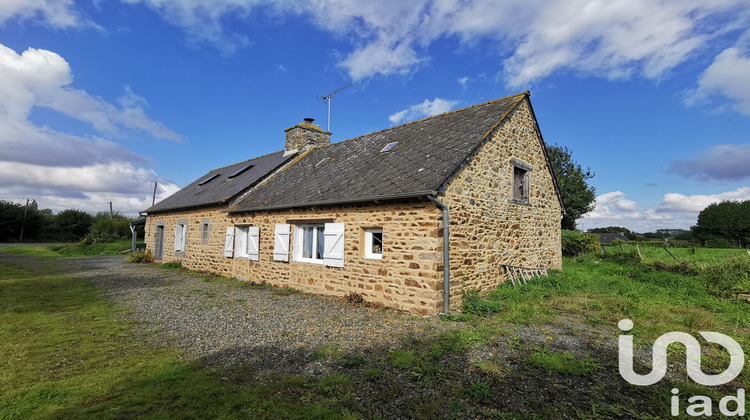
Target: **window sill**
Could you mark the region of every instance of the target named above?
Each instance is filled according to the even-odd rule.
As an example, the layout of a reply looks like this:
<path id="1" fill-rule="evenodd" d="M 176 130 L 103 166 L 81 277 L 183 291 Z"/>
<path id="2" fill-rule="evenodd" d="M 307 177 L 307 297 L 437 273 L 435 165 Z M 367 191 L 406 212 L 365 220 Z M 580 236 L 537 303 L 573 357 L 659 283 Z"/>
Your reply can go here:
<path id="1" fill-rule="evenodd" d="M 318 265 L 325 265 L 325 260 L 310 259 L 302 258 L 297 258 L 299 259 L 294 259 L 292 260 L 293 262 L 309 264 Z"/>
<path id="2" fill-rule="evenodd" d="M 510 204 L 514 204 L 526 206 L 532 207 L 529 201 L 525 201 L 521 200 L 512 199 L 508 201 Z"/>
<path id="3" fill-rule="evenodd" d="M 382 255 L 368 255 L 364 256 L 364 259 L 371 260 L 382 260 Z"/>

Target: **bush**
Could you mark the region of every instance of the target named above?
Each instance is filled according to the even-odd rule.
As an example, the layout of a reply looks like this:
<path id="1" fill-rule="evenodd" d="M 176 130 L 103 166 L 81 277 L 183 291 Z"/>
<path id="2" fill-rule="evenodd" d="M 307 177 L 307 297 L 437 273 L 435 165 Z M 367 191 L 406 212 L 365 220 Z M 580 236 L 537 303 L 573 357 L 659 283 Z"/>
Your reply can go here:
<path id="1" fill-rule="evenodd" d="M 109 215 L 105 216 L 97 215 L 94 223 L 89 234 L 86 238 L 89 241 L 95 243 L 112 242 L 121 239 L 125 239 L 129 238 L 131 234 L 129 225 L 131 220 L 121 216 L 110 218 Z"/>
<path id="2" fill-rule="evenodd" d="M 583 253 L 594 252 L 597 250 L 600 245 L 600 240 L 598 235 L 584 233 L 568 230 L 562 230 L 562 254 L 565 256 L 575 256 Z"/>
<path id="3" fill-rule="evenodd" d="M 151 250 L 148 250 L 131 253 L 127 261 L 130 263 L 153 263 L 153 256 Z"/>
<path id="4" fill-rule="evenodd" d="M 734 294 L 750 294 L 750 255 L 739 255 L 741 256 L 728 257 L 723 259 L 716 264 L 708 267 L 704 270 L 703 275 L 706 282 L 707 291 L 712 294 L 721 297 L 730 297 Z"/>

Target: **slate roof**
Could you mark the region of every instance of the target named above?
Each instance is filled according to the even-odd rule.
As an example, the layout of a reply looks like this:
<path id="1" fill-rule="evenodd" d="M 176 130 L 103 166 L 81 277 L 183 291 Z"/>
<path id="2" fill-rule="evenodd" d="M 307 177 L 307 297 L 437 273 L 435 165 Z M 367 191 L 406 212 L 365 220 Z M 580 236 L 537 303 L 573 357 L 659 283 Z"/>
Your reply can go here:
<path id="1" fill-rule="evenodd" d="M 435 195 L 504 119 L 529 93 L 519 94 L 420 120 L 322 147 L 312 148 L 292 164 L 249 192 L 231 208 L 230 212 L 250 211 L 386 199 Z M 399 142 L 390 152 L 380 153 L 381 149 L 393 142 Z"/>
<path id="2" fill-rule="evenodd" d="M 284 156 L 284 151 L 280 151 L 225 167 L 212 170 L 192 183 L 146 210 L 145 212 L 150 213 L 210 205 L 225 204 L 250 187 L 254 185 L 266 175 L 294 157 L 295 154 Z M 251 167 L 235 176 L 231 176 L 246 167 L 251 165 Z M 210 179 L 203 185 L 199 184 Z"/>

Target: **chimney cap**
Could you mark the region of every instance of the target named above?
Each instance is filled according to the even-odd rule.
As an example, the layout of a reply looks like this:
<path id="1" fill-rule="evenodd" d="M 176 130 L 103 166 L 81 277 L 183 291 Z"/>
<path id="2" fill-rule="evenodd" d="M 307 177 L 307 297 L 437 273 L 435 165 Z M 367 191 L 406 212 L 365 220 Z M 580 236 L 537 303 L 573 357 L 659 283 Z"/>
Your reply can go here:
<path id="1" fill-rule="evenodd" d="M 316 120 L 313 118 L 311 118 L 307 117 L 309 118 L 304 118 L 304 121 L 308 123 L 312 123 Z"/>

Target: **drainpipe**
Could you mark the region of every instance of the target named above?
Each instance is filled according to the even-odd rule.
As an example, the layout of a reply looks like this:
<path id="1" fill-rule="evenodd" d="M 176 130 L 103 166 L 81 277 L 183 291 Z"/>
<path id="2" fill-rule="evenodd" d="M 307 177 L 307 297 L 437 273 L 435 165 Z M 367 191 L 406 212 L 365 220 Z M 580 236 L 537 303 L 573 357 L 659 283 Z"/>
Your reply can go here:
<path id="1" fill-rule="evenodd" d="M 449 211 L 448 207 L 434 196 L 427 196 L 428 199 L 434 203 L 442 210 L 443 228 L 443 259 L 444 263 L 443 284 L 443 305 L 444 307 L 443 314 L 449 314 L 450 292 L 450 284 L 449 249 Z"/>

